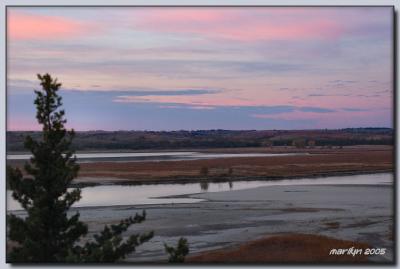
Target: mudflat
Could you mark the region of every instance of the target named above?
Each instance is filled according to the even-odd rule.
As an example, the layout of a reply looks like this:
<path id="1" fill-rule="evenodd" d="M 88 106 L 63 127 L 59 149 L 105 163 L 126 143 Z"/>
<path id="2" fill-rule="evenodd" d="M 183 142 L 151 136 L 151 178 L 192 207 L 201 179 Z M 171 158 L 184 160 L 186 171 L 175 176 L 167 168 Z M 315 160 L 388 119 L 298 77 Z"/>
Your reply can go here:
<path id="1" fill-rule="evenodd" d="M 349 241 L 376 248 L 386 248 L 385 255 L 374 255 L 366 258 L 371 261 L 384 262 L 393 262 L 393 248 L 394 244 L 393 227 L 393 184 L 383 184 L 381 185 L 294 185 L 261 187 L 250 189 L 221 192 L 211 192 L 187 195 L 191 197 L 205 199 L 201 202 L 189 204 L 128 205 L 124 206 L 92 207 L 74 209 L 70 211 L 80 210 L 81 220 L 89 225 L 89 236 L 93 232 L 98 232 L 107 224 L 117 223 L 121 218 L 129 217 L 145 209 L 148 217 L 145 222 L 132 226 L 128 231 L 126 236 L 133 233 L 154 230 L 155 237 L 137 249 L 135 253 L 127 257 L 126 261 L 137 262 L 166 262 L 167 256 L 164 251 L 164 243 L 174 245 L 181 236 L 186 237 L 190 244 L 190 255 L 194 257 L 208 251 L 223 249 L 231 249 L 250 242 L 256 240 L 289 233 L 327 236 L 334 239 Z M 328 261 L 321 258 L 320 262 Z M 20 210 L 18 214 L 24 214 Z"/>

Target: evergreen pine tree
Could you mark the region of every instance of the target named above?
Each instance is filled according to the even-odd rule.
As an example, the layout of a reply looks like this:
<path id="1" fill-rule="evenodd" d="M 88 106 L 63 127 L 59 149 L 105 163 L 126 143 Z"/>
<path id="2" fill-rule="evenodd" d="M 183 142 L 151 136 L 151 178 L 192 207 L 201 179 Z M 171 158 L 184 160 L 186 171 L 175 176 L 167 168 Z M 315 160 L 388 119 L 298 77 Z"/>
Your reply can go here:
<path id="1" fill-rule="evenodd" d="M 24 169 L 28 176 L 24 176 L 20 169 L 7 166 L 7 180 L 13 196 L 25 210 L 27 214 L 26 218 L 21 218 L 11 214 L 7 215 L 8 229 L 8 239 L 14 242 L 15 246 L 10 250 L 8 258 L 10 262 L 64 262 L 68 261 L 83 262 L 112 262 L 122 259 L 129 253 L 135 250 L 135 247 L 152 238 L 153 232 L 140 235 L 132 235 L 124 241 L 121 234 L 131 225 L 145 220 L 145 213 L 123 220 L 117 225 L 106 226 L 102 232 L 84 244 L 79 242 L 87 233 L 87 226 L 79 220 L 79 212 L 69 217 L 67 213 L 71 206 L 81 198 L 81 193 L 80 189 L 69 190 L 71 182 L 77 175 L 79 169 L 74 152 L 70 147 L 74 134 L 74 130 L 68 131 L 63 127 L 66 122 L 64 118 L 65 111 L 60 109 L 62 105 L 62 98 L 58 94 L 61 85 L 48 74 L 38 76 L 42 90 L 36 92 L 35 104 L 37 109 L 36 118 L 42 126 L 42 137 L 38 142 L 27 136 L 24 146 L 33 154 L 30 161 L 25 164 Z"/>
<path id="2" fill-rule="evenodd" d="M 186 238 L 180 238 L 178 242 L 176 247 L 172 247 L 167 245 L 168 244 L 164 244 L 165 251 L 169 254 L 169 257 L 168 262 L 173 263 L 182 263 L 185 261 L 185 257 L 189 254 L 189 246 Z"/>

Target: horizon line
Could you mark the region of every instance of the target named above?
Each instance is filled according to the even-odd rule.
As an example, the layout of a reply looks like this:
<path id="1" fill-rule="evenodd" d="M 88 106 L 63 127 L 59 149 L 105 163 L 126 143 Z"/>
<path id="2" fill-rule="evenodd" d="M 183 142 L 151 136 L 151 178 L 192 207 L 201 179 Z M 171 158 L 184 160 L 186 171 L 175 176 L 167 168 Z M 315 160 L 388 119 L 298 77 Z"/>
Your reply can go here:
<path id="1" fill-rule="evenodd" d="M 133 130 L 135 129 L 125 130 L 121 129 L 117 130 L 105 130 L 101 129 L 85 130 L 78 130 L 74 129 L 75 132 L 180 132 L 187 131 L 185 132 L 206 131 L 309 131 L 328 130 L 332 131 L 336 130 L 355 129 L 390 129 L 394 130 L 394 127 L 382 127 L 384 126 L 376 127 L 369 126 L 367 127 L 354 127 L 332 128 L 319 128 L 311 129 L 313 128 L 305 129 L 186 129 L 164 130 Z M 7 130 L 6 128 L 6 132 L 42 132 L 42 130 Z M 68 131 L 74 128 L 70 128 L 66 131 Z"/>

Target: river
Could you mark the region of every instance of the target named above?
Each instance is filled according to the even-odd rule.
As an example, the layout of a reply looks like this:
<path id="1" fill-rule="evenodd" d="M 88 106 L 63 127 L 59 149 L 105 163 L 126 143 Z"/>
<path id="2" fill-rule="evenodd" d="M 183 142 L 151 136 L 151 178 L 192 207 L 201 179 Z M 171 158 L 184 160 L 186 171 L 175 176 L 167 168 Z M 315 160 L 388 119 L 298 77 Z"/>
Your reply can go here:
<path id="1" fill-rule="evenodd" d="M 258 180 L 252 181 L 239 181 L 220 183 L 208 183 L 166 184 L 128 185 L 107 185 L 88 187 L 82 188 L 82 199 L 73 206 L 78 207 L 113 206 L 120 205 L 138 205 L 161 204 L 194 203 L 203 201 L 203 199 L 192 198 L 188 197 L 178 197 L 184 195 L 208 192 L 218 192 L 248 189 L 269 186 L 308 185 L 351 185 L 355 184 L 364 185 L 373 185 L 392 184 L 394 176 L 390 173 L 379 173 L 377 174 L 356 175 L 344 176 L 338 176 L 315 178 L 307 178 L 280 180 L 262 181 Z M 11 191 L 7 191 L 7 210 L 20 210 L 21 208 L 17 202 L 12 198 Z"/>
<path id="2" fill-rule="evenodd" d="M 308 155 L 308 153 L 273 153 L 275 154 L 267 153 L 214 153 L 192 152 L 156 152 L 112 153 L 77 153 L 75 155 L 79 163 L 105 161 L 113 162 L 124 161 L 135 161 L 139 162 L 144 161 L 166 161 L 189 160 L 209 159 L 224 158 L 235 158 L 258 157 L 272 157 L 289 156 Z M 27 160 L 33 155 L 27 154 L 8 154 L 6 159 L 12 161 L 23 160 Z"/>

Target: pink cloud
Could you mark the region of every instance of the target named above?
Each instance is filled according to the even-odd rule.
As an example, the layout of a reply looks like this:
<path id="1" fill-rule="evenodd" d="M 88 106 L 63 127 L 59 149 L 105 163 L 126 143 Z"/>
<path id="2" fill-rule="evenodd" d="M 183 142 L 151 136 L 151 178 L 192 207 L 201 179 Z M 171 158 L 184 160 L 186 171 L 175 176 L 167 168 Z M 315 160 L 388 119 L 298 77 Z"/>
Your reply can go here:
<path id="1" fill-rule="evenodd" d="M 317 39 L 336 39 L 345 33 L 345 29 L 337 19 L 330 18 L 323 12 L 312 12 L 315 10 L 295 9 L 290 8 L 262 10 L 252 9 L 208 8 L 179 8 L 174 10 L 158 9 L 138 17 L 135 26 L 148 31 L 161 32 L 193 34 L 199 35 L 210 38 L 220 38 L 241 41 L 278 40 Z"/>
<path id="2" fill-rule="evenodd" d="M 334 113 L 321 113 L 311 112 L 297 111 L 297 110 L 293 112 L 288 112 L 276 114 L 252 114 L 251 117 L 263 119 L 269 119 L 290 120 L 303 120 L 316 119 L 327 118 L 332 117 L 332 114 L 337 114 L 336 112 Z"/>
<path id="3" fill-rule="evenodd" d="M 119 103 L 158 103 L 163 104 L 170 103 L 183 105 L 190 106 L 197 109 L 211 109 L 216 107 L 229 106 L 253 106 L 268 105 L 262 100 L 244 100 L 239 98 L 229 97 L 222 94 L 213 94 L 212 96 L 206 94 L 194 97 L 190 96 L 144 96 L 146 97 L 138 96 L 132 96 L 126 95 L 122 96 L 118 96 L 112 101 Z"/>
<path id="4" fill-rule="evenodd" d="M 161 105 L 163 106 L 159 106 L 159 108 L 176 109 L 187 109 L 204 110 L 211 110 L 215 109 L 215 107 L 209 106 L 187 106 L 179 105 L 181 106 L 173 105 Z M 118 99 L 117 102 L 119 101 Z"/>
<path id="5" fill-rule="evenodd" d="M 28 40 L 57 39 L 70 38 L 78 35 L 82 35 L 86 33 L 92 28 L 79 22 L 64 18 L 54 16 L 36 15 L 13 11 L 8 11 L 7 16 L 8 37 L 12 40 Z"/>
<path id="6" fill-rule="evenodd" d="M 193 9 L 185 8 L 177 8 L 171 9 L 167 8 L 157 9 L 152 9 L 142 17 L 141 21 L 142 25 L 150 25 L 154 22 L 154 26 L 159 26 L 159 22 L 167 22 L 171 23 L 176 24 L 187 22 L 203 24 L 205 22 L 210 22 L 214 23 L 217 22 L 221 22 L 225 19 L 223 17 L 226 12 L 222 9 L 209 9 L 197 8 Z"/>

